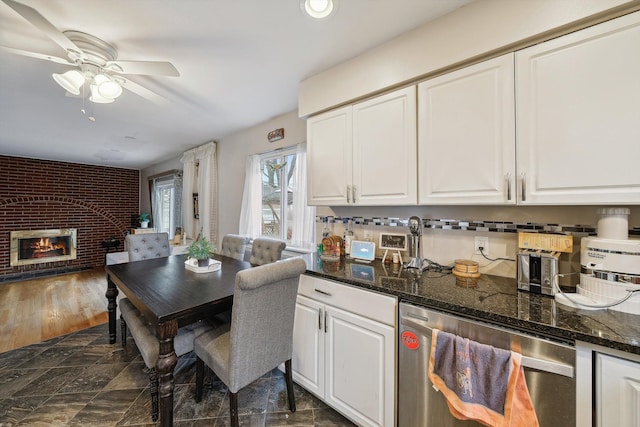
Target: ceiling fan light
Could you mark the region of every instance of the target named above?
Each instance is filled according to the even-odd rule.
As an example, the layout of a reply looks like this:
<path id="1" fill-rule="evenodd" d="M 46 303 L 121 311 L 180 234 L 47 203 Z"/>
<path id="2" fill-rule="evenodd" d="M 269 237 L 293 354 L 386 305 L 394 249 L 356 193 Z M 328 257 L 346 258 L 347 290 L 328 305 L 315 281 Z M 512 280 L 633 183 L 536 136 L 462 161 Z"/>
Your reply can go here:
<path id="1" fill-rule="evenodd" d="M 301 6 L 306 14 L 313 18 L 320 19 L 326 18 L 332 14 L 334 10 L 334 0 L 301 0 Z"/>
<path id="2" fill-rule="evenodd" d="M 99 84 L 97 89 L 99 94 L 104 97 L 114 99 L 118 97 L 122 94 L 122 88 L 117 82 L 113 81 L 107 81 Z"/>
<path id="3" fill-rule="evenodd" d="M 114 102 L 114 98 L 109 98 L 101 96 L 98 89 L 97 85 L 91 83 L 90 88 L 91 92 L 91 96 L 89 98 L 90 101 L 96 103 L 110 103 Z"/>
<path id="4" fill-rule="evenodd" d="M 52 75 L 53 79 L 63 88 L 68 92 L 75 95 L 79 95 L 80 89 L 84 83 L 85 79 L 81 72 L 77 70 L 71 70 L 62 74 L 54 73 Z"/>

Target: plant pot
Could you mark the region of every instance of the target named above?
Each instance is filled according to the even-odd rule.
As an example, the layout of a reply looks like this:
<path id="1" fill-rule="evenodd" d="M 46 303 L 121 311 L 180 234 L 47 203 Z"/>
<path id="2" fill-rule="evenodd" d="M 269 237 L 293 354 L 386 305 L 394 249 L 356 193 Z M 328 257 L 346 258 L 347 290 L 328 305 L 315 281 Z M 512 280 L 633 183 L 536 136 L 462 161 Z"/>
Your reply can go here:
<path id="1" fill-rule="evenodd" d="M 201 267 L 207 267 L 209 264 L 209 258 L 204 258 L 206 259 L 198 259 L 198 266 Z"/>
<path id="2" fill-rule="evenodd" d="M 145 229 L 148 228 L 149 221 L 142 221 L 141 224 L 141 228 Z"/>

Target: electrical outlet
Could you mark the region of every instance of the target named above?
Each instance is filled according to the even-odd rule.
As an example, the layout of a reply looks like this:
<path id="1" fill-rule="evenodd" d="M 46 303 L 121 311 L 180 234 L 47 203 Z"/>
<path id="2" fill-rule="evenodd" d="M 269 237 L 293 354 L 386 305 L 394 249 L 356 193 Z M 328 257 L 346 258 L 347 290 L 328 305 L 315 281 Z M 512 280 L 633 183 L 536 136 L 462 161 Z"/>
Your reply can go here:
<path id="1" fill-rule="evenodd" d="M 481 247 L 483 248 L 482 253 L 483 251 L 484 255 L 488 255 L 489 250 L 488 245 L 488 237 L 476 236 L 475 235 L 474 242 L 474 254 L 479 255 L 481 255 L 480 247 Z"/>

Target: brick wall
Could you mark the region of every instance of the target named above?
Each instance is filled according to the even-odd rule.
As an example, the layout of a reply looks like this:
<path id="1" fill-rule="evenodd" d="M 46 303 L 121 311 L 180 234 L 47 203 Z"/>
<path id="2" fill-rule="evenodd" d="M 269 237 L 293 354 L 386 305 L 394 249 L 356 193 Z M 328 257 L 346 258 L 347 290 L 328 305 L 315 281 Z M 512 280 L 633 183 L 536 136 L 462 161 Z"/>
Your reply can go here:
<path id="1" fill-rule="evenodd" d="M 13 157 L 0 156 L 0 280 L 99 266 L 104 264 L 104 251 L 100 243 L 113 235 L 123 242 L 125 233 L 131 226 L 131 215 L 138 215 L 140 171 L 135 170 Z M 22 230 L 58 229 L 61 228 L 77 228 L 77 260 L 10 267 L 10 231 Z M 119 250 L 124 249 L 121 242 Z"/>

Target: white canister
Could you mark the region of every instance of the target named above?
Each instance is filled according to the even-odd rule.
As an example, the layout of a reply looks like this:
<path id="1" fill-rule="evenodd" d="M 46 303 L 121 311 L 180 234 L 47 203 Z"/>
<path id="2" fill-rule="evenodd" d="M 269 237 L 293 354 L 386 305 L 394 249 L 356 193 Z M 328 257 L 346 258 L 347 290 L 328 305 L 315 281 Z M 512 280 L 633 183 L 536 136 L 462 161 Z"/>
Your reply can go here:
<path id="1" fill-rule="evenodd" d="M 597 232 L 598 237 L 604 239 L 627 240 L 629 231 L 628 226 L 628 216 L 630 213 L 630 209 L 626 208 L 601 208 L 596 211 L 600 217 L 598 221 Z"/>

